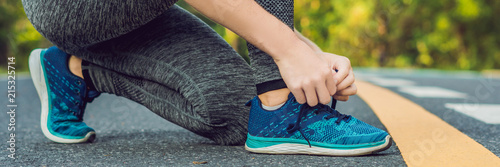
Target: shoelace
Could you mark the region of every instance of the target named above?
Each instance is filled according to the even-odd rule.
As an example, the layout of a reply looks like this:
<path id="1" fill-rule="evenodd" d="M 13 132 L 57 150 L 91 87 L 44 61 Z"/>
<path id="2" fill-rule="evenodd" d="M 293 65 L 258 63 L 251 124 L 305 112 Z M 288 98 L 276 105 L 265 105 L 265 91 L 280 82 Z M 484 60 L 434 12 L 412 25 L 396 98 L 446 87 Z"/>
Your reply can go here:
<path id="1" fill-rule="evenodd" d="M 350 121 L 351 116 L 349 115 L 342 114 L 336 110 L 326 105 L 324 105 L 320 104 L 314 107 L 310 107 L 309 105 L 305 104 L 304 104 L 300 106 L 300 111 L 297 120 L 294 124 L 288 124 L 290 125 L 286 129 L 288 133 L 292 133 L 298 130 L 304 139 L 308 142 L 310 148 L 311 146 L 309 139 L 304 135 L 304 134 L 300 125 L 303 116 L 305 116 L 308 111 L 314 110 L 314 114 L 318 114 L 320 112 L 327 112 L 330 114 L 325 117 L 325 119 L 338 118 L 334 123 L 339 124 L 343 119 L 346 123 Z"/>
<path id="2" fill-rule="evenodd" d="M 73 115 L 77 116 L 79 118 L 79 122 L 83 120 L 83 112 L 86 107 L 87 103 L 89 103 L 93 101 L 94 99 L 100 95 L 100 93 L 96 91 L 86 90 L 81 102 L 77 101 L 72 101 L 74 105 L 79 106 L 73 109 L 69 109 L 69 111 L 73 113 Z M 75 89 L 74 91 L 79 97 L 81 92 L 79 89 Z M 79 81 L 78 80 L 76 84 L 81 85 L 81 82 Z"/>
<path id="3" fill-rule="evenodd" d="M 83 111 L 85 110 L 87 103 L 91 103 L 94 99 L 100 95 L 100 93 L 96 91 L 87 90 L 86 89 L 85 94 L 82 100 L 84 102 L 77 104 L 79 107 L 79 112 L 77 112 L 77 115 L 81 122 L 83 119 Z"/>

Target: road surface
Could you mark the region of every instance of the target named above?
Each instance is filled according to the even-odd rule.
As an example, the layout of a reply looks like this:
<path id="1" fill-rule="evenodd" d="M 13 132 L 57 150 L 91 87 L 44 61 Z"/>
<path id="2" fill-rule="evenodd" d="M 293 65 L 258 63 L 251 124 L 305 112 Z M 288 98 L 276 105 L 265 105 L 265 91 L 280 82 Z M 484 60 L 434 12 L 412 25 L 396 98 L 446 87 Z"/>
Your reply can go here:
<path id="1" fill-rule="evenodd" d="M 295 155 L 269 155 L 248 153 L 242 146 L 219 146 L 206 139 L 181 128 L 157 116 L 144 107 L 127 99 L 108 94 L 103 94 L 88 105 L 84 120 L 88 125 L 96 130 L 98 140 L 94 143 L 80 144 L 57 144 L 46 139 L 40 129 L 40 102 L 29 75 L 19 74 L 16 79 L 16 107 L 9 106 L 7 95 L 7 78 L 4 74 L 0 80 L 0 91 L 5 93 L 0 98 L 0 107 L 3 112 L 0 117 L 0 166 L 168 166 L 416 166 L 437 163 L 434 157 L 452 157 L 441 159 L 441 164 L 450 164 L 457 163 L 453 157 L 469 154 L 479 155 L 487 165 L 500 166 L 500 102 L 500 78 L 487 76 L 471 72 L 447 72 L 427 70 L 374 69 L 364 68 L 355 71 L 359 85 L 359 94 L 353 97 L 347 102 L 338 102 L 338 111 L 352 115 L 372 125 L 389 131 L 395 139 L 395 144 L 390 149 L 374 155 L 355 157 L 338 157 Z M 10 131 L 11 114 L 7 113 L 11 108 L 15 108 L 15 131 Z M 381 96 L 369 95 L 377 90 L 393 93 L 395 99 L 388 100 L 391 96 L 380 93 Z M 9 157 L 11 143 L 15 143 L 15 160 Z M 15 134 L 15 142 L 9 142 L 11 132 Z M 413 103 L 417 106 L 408 107 L 406 102 Z M 409 113 L 388 113 L 392 110 Z M 407 129 L 424 133 L 410 133 Z M 415 113 L 415 118 L 404 118 Z M 391 117 L 399 114 L 401 117 L 397 119 Z M 466 151 L 449 151 L 455 149 L 461 149 Z M 427 130 L 431 135 L 424 135 Z"/>

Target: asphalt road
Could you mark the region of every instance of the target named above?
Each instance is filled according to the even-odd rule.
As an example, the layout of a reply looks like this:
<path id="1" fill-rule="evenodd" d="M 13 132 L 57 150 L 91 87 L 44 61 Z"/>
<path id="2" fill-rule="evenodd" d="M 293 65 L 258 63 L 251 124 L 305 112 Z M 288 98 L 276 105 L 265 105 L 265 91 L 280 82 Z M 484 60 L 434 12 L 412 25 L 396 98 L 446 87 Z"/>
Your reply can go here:
<path id="1" fill-rule="evenodd" d="M 103 94 L 88 105 L 84 120 L 87 124 L 95 129 L 97 134 L 97 139 L 96 143 L 76 144 L 59 144 L 52 142 L 45 138 L 40 129 L 40 103 L 30 77 L 20 75 L 16 79 L 16 85 L 15 146 L 15 159 L 9 158 L 9 127 L 8 100 L 6 95 L 0 96 L 0 107 L 3 112 L 0 117 L 0 166 L 406 166 L 396 143 L 393 147 L 383 152 L 373 155 L 357 157 L 338 157 L 295 155 L 275 155 L 255 154 L 245 151 L 243 146 L 219 146 L 207 139 L 196 135 L 157 116 L 144 107 L 124 98 L 107 94 Z M 383 86 L 415 102 L 461 131 L 481 144 L 497 156 L 500 156 L 500 124 L 489 124 L 445 107 L 447 103 L 462 103 L 468 98 L 421 98 L 400 91 L 400 87 Z M 476 73 L 441 72 L 433 71 L 406 71 L 387 69 L 382 70 L 360 69 L 356 73 L 359 78 L 377 84 L 377 79 L 400 79 L 411 81 L 415 84 L 440 87 L 461 92 L 470 97 L 477 97 L 477 87 L 484 84 L 485 78 Z M 379 128 L 386 129 L 367 104 L 357 96 L 353 96 L 348 102 L 340 102 L 337 106 L 341 112 L 352 115 Z M 500 79 L 487 79 L 490 88 L 490 95 L 486 99 L 484 90 L 477 103 L 500 104 Z M 0 92 L 7 92 L 7 76 L 1 76 L 0 83 Z M 207 162 L 204 164 L 193 164 L 196 162 Z"/>

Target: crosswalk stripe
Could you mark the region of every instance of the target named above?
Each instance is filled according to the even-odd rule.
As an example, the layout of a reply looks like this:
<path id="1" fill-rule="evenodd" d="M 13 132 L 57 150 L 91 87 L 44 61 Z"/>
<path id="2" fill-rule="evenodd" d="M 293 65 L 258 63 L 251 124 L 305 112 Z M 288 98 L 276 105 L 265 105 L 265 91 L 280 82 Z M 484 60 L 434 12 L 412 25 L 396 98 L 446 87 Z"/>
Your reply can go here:
<path id="1" fill-rule="evenodd" d="M 403 157 L 408 166 L 500 166 L 500 158 L 498 157 L 483 146 L 417 104 L 387 89 L 362 81 L 355 81 L 359 90 L 358 94 L 371 108 L 388 130 L 400 150 Z"/>
<path id="2" fill-rule="evenodd" d="M 399 87 L 399 91 L 402 92 L 421 98 L 466 98 L 467 94 L 464 93 L 438 87 L 430 86 L 406 86 L 402 87 Z"/>
<path id="3" fill-rule="evenodd" d="M 367 78 L 363 78 L 363 80 L 367 80 L 380 86 L 389 87 L 395 87 L 404 86 L 415 85 L 416 83 L 412 81 L 403 79 L 391 78 L 372 77 L 371 77 L 365 77 Z"/>
<path id="4" fill-rule="evenodd" d="M 460 103 L 446 103 L 445 106 L 447 108 L 452 109 L 456 111 L 464 114 L 479 120 L 489 124 L 500 124 L 500 104 L 482 104 Z"/>

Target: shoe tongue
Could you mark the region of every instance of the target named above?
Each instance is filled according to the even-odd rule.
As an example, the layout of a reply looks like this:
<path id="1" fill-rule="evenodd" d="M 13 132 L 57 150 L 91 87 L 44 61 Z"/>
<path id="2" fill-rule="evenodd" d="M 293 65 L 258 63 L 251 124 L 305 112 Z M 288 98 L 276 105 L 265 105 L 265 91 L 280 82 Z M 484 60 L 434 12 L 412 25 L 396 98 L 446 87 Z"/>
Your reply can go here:
<path id="1" fill-rule="evenodd" d="M 88 97 L 90 98 L 94 98 L 100 95 L 100 92 L 92 90 L 89 90 L 88 93 Z"/>
<path id="2" fill-rule="evenodd" d="M 88 90 L 87 95 L 87 97 L 85 98 L 87 102 L 92 102 L 93 100 L 94 99 L 100 95 L 101 93 L 97 91 L 93 90 Z"/>

